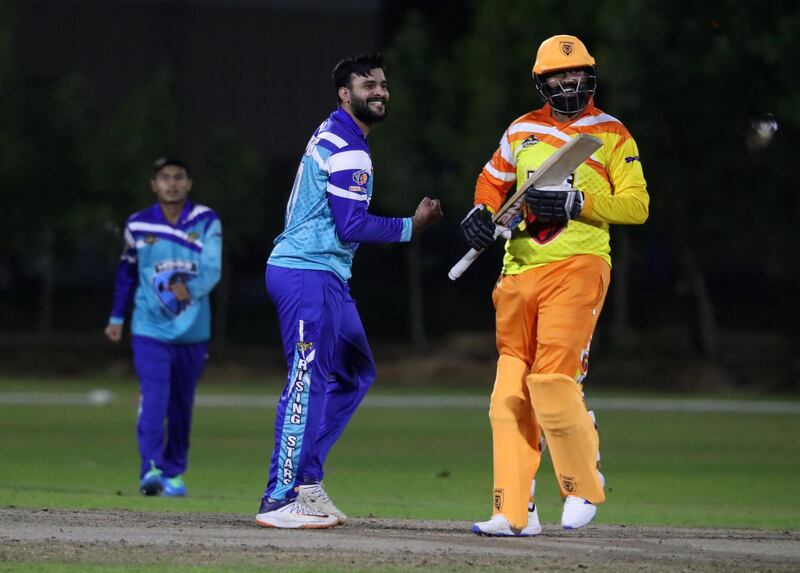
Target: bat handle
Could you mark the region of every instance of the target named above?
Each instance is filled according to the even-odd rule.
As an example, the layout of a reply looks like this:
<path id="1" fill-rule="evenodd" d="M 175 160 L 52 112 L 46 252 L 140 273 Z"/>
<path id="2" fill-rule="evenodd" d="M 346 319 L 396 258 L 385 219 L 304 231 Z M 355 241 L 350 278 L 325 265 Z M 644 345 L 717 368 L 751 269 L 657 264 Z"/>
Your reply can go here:
<path id="1" fill-rule="evenodd" d="M 450 270 L 448 274 L 449 278 L 454 281 L 459 278 L 468 267 L 475 261 L 482 251 L 479 251 L 474 249 L 470 249 Z"/>

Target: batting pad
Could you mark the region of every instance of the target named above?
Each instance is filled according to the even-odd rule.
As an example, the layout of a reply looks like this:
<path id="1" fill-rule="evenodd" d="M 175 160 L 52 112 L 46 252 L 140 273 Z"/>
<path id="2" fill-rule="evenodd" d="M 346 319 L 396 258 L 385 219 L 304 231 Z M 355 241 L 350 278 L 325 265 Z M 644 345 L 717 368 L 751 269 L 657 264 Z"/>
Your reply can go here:
<path id="1" fill-rule="evenodd" d="M 599 450 L 599 437 L 585 406 L 579 385 L 569 376 L 558 374 L 532 374 L 527 377 L 527 384 L 532 400 L 535 413 L 545 435 L 562 497 L 570 495 L 585 499 L 598 505 L 606 500 L 597 469 L 597 458 Z"/>
<path id="2" fill-rule="evenodd" d="M 539 448 L 541 431 L 535 417 L 525 380 L 528 373 L 527 365 L 523 361 L 505 354 L 498 359 L 496 378 L 491 398 L 489 414 L 493 439 L 494 484 L 493 497 L 493 514 L 503 514 L 514 528 L 521 529 L 527 526 L 527 508 L 531 493 L 531 482 L 539 466 L 541 455 Z"/>

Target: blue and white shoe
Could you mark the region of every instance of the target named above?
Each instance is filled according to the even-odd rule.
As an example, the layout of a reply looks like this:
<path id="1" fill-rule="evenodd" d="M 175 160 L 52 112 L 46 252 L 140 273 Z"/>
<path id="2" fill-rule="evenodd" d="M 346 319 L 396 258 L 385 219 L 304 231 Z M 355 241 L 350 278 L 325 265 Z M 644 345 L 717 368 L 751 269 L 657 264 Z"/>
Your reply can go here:
<path id="1" fill-rule="evenodd" d="M 321 481 L 320 483 L 300 485 L 295 489 L 298 493 L 297 500 L 301 503 L 309 507 L 318 513 L 332 515 L 338 518 L 338 524 L 343 524 L 347 521 L 348 517 L 335 505 L 326 492 Z"/>
<path id="2" fill-rule="evenodd" d="M 141 479 L 139 487 L 141 493 L 146 496 L 156 496 L 161 494 L 164 489 L 164 481 L 162 477 L 162 471 L 157 468 L 151 460 L 151 468 Z"/>
<path id="3" fill-rule="evenodd" d="M 181 475 L 170 478 L 165 478 L 163 481 L 163 494 L 170 497 L 182 497 L 187 495 L 187 489 Z"/>
<path id="4" fill-rule="evenodd" d="M 269 528 L 294 529 L 324 529 L 334 527 L 340 523 L 336 516 L 318 512 L 296 499 L 279 502 L 262 499 L 262 503 L 256 518 L 256 524 L 262 527 Z"/>

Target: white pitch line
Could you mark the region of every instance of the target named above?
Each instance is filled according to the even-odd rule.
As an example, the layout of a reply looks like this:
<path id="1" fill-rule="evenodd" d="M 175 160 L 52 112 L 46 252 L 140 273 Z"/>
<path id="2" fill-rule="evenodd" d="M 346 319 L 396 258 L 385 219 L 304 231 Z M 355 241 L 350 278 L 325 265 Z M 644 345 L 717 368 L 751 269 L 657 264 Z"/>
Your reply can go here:
<path id="1" fill-rule="evenodd" d="M 588 398 L 587 407 L 603 411 L 678 412 L 715 412 L 753 414 L 800 414 L 800 401 L 771 401 L 715 399 L 633 398 Z M 373 395 L 365 398 L 363 407 L 374 408 L 417 408 L 426 409 L 441 408 L 488 409 L 490 396 L 427 395 Z M 104 389 L 98 389 L 87 393 L 60 393 L 30 392 L 0 393 L 0 405 L 90 405 L 101 406 L 115 402 L 114 392 Z M 253 408 L 274 408 L 278 397 L 263 395 L 201 395 L 196 396 L 196 406 L 201 407 Z"/>
<path id="2" fill-rule="evenodd" d="M 680 399 L 658 398 L 602 398 L 594 399 L 588 398 L 587 405 L 591 408 L 608 411 L 657 411 L 680 412 L 710 412 L 796 414 L 800 413 L 800 402 L 786 401 L 769 401 L 718 399 Z"/>

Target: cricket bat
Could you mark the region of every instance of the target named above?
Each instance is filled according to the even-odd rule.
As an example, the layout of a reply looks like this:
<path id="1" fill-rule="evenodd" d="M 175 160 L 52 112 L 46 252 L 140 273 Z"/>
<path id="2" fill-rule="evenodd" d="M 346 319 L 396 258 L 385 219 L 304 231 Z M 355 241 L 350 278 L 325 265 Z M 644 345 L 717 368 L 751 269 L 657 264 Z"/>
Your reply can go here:
<path id="1" fill-rule="evenodd" d="M 521 222 L 521 210 L 525 200 L 525 192 L 531 187 L 548 187 L 562 184 L 581 164 L 603 145 L 602 140 L 587 134 L 579 134 L 557 150 L 541 164 L 539 168 L 519 187 L 511 198 L 507 200 L 493 217 L 493 221 L 495 225 L 495 238 L 514 229 Z M 457 280 L 482 252 L 471 248 L 451 269 L 448 274 L 450 280 Z"/>

